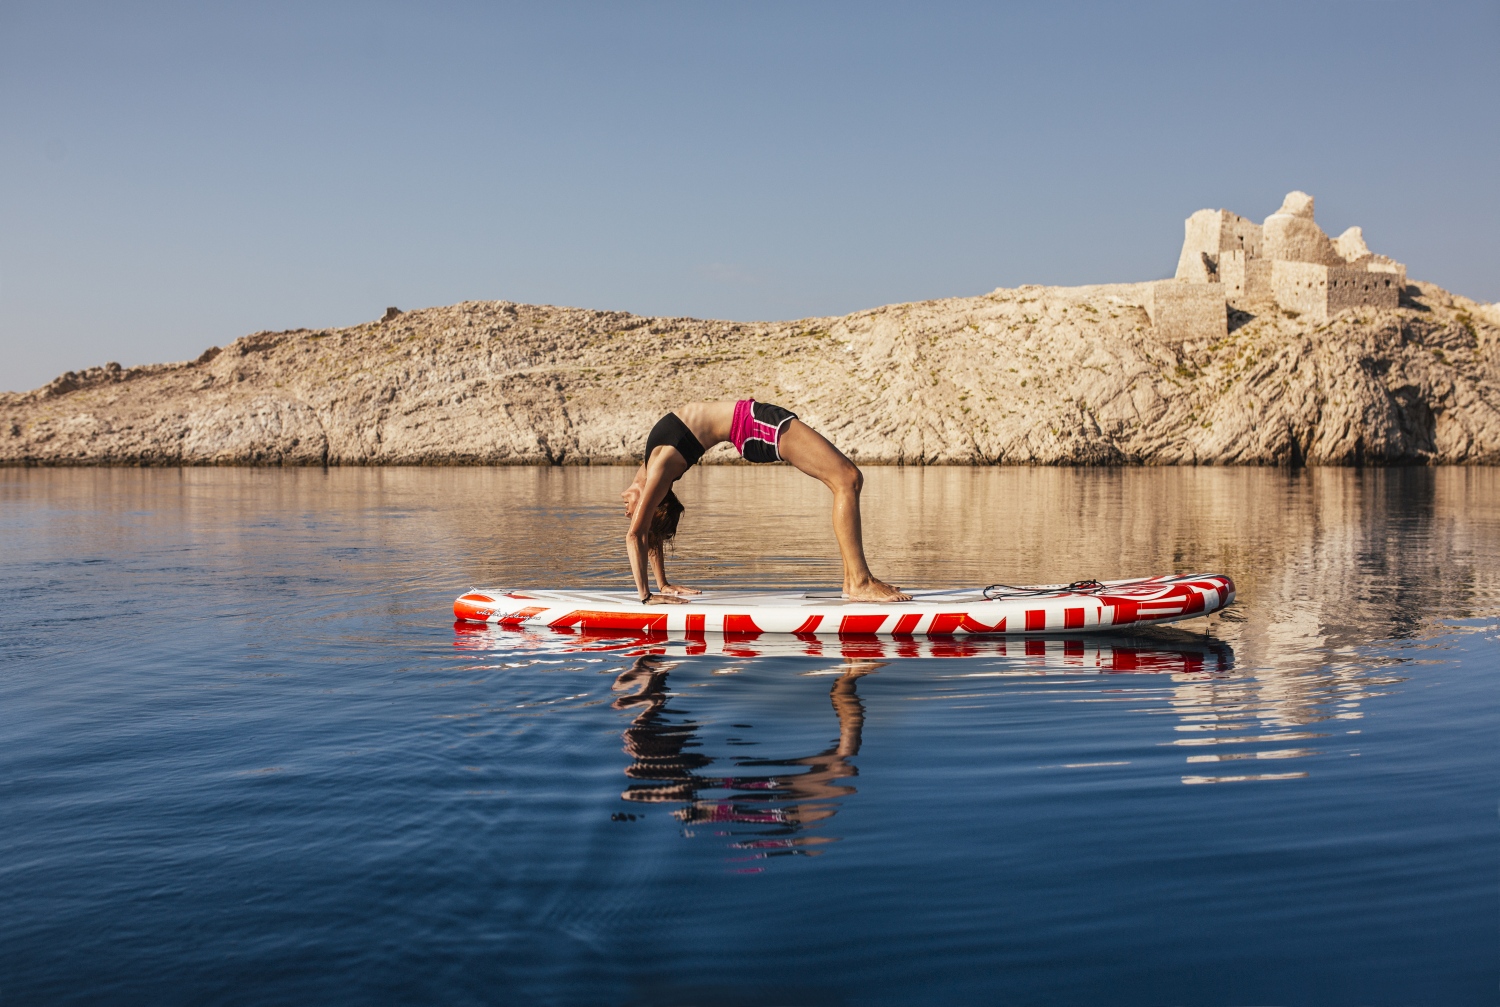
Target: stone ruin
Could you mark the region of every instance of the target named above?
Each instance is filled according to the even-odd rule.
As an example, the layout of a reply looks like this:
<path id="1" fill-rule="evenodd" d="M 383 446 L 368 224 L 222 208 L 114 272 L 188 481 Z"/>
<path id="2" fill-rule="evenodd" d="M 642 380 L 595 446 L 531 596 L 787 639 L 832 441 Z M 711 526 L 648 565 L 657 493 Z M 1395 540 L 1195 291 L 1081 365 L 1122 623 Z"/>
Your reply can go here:
<path id="1" fill-rule="evenodd" d="M 1186 220 L 1184 241 L 1174 279 L 1149 285 L 1144 304 L 1159 337 L 1173 342 L 1210 340 L 1227 335 L 1228 308 L 1278 307 L 1321 324 L 1347 307 L 1395 308 L 1406 285 L 1406 267 L 1384 256 L 1370 253 L 1358 226 L 1331 240 L 1314 221 L 1313 197 L 1297 190 L 1286 196 L 1280 208 L 1259 224 L 1226 210 L 1200 210 Z"/>

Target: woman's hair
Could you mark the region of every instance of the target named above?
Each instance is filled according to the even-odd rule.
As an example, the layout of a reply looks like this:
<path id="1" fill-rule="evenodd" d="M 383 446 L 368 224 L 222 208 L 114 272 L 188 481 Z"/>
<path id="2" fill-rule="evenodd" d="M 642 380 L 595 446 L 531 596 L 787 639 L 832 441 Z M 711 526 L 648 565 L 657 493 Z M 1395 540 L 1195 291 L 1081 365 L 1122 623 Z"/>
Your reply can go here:
<path id="1" fill-rule="evenodd" d="M 655 510 L 647 530 L 646 538 L 648 549 L 658 550 L 675 537 L 681 515 L 685 507 L 670 489 L 665 497 Z"/>

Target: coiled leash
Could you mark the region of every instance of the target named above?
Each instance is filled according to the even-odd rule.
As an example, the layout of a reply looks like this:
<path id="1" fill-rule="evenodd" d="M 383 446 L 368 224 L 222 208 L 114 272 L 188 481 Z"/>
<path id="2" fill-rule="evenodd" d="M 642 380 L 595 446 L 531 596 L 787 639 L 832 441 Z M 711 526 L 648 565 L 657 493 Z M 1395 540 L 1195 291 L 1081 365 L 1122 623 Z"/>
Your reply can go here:
<path id="1" fill-rule="evenodd" d="M 1094 593 L 1105 589 L 1105 585 L 1096 579 L 1086 579 L 1073 582 L 1062 588 L 1053 587 L 1037 588 L 1019 588 L 1001 584 L 996 584 L 985 587 L 982 593 L 986 600 L 1001 600 L 1009 598 L 1022 598 L 1056 594 L 1061 592 Z"/>

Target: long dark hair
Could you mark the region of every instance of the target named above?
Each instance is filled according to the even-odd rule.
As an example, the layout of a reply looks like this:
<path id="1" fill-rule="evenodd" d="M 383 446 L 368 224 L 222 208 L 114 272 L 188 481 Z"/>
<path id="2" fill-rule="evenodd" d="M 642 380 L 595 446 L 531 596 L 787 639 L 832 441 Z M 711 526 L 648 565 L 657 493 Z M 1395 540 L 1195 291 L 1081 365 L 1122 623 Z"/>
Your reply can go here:
<path id="1" fill-rule="evenodd" d="M 680 518 L 686 508 L 670 489 L 653 514 L 646 535 L 648 549 L 658 550 L 671 541 L 676 535 Z"/>

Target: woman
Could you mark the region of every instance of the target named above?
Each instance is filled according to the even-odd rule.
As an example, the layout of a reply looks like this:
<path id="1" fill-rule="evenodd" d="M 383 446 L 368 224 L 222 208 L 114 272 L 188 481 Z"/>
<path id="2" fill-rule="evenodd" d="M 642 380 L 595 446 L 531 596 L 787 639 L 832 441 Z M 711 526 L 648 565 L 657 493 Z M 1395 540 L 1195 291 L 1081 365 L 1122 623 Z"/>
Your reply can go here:
<path id="1" fill-rule="evenodd" d="M 640 599 L 645 604 L 676 603 L 700 591 L 669 583 L 664 568 L 662 546 L 674 536 L 683 506 L 672 491 L 673 484 L 712 447 L 728 440 L 746 460 L 758 463 L 784 461 L 824 483 L 834 494 L 833 521 L 843 563 L 843 594 L 850 599 L 866 601 L 907 601 L 910 596 L 872 576 L 864 556 L 859 500 L 863 479 L 859 469 L 824 437 L 779 406 L 747 399 L 736 402 L 697 402 L 665 415 L 653 428 L 648 437 L 644 459 L 630 487 L 622 493 L 630 526 L 626 538 L 627 552 Z M 652 595 L 647 578 L 648 558 L 661 593 Z"/>

